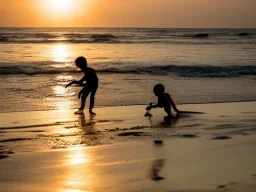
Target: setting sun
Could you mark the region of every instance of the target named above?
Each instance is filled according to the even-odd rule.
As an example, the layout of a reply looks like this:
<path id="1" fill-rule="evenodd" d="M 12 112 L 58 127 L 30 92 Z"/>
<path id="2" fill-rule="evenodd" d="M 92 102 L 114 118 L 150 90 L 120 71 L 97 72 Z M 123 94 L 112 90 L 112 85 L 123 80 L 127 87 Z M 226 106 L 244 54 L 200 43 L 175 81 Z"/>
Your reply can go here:
<path id="1" fill-rule="evenodd" d="M 54 26 L 57 26 L 62 27 L 67 26 L 67 24 L 70 26 L 76 25 L 77 23 L 81 22 L 81 18 L 85 17 L 88 11 L 89 5 L 88 3 L 92 1 L 90 0 L 40 0 L 36 1 L 33 1 L 35 11 L 36 10 L 37 10 L 36 14 L 38 17 L 37 21 L 41 20 L 42 22 L 39 23 L 45 22 L 49 25 L 50 24 Z"/>
<path id="2" fill-rule="evenodd" d="M 71 3 L 74 3 L 73 0 L 51 0 L 50 5 L 53 10 L 59 12 L 65 12 L 69 10 L 70 7 L 71 9 L 73 4 Z"/>

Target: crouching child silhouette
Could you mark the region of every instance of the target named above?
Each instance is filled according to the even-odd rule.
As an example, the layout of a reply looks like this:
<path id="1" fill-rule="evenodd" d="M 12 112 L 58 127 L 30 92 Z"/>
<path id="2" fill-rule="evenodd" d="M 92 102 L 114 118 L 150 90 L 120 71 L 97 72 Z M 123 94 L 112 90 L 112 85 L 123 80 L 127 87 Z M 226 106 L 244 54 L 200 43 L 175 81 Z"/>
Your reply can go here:
<path id="1" fill-rule="evenodd" d="M 85 113 L 82 111 L 84 110 L 87 96 L 90 94 L 90 102 L 89 113 L 95 115 L 95 114 L 92 110 L 94 107 L 95 96 L 98 86 L 98 78 L 96 73 L 95 70 L 89 67 L 87 67 L 87 61 L 85 57 L 78 57 L 75 61 L 76 66 L 81 69 L 84 73 L 84 76 L 78 81 L 74 80 L 67 85 L 66 85 L 65 89 L 66 88 L 74 84 L 81 86 L 82 88 L 78 95 L 78 98 L 81 99 L 81 105 L 78 111 L 75 112 L 75 114 L 81 114 Z"/>
<path id="2" fill-rule="evenodd" d="M 160 84 L 156 84 L 158 85 L 155 85 L 153 90 L 154 94 L 158 97 L 158 101 L 157 104 L 153 105 L 151 102 L 150 105 L 145 109 L 149 112 L 152 108 L 164 108 L 164 110 L 167 114 L 169 118 L 170 117 L 173 118 L 178 117 L 178 116 L 181 111 L 178 110 L 174 102 L 171 97 L 168 93 L 165 93 L 165 89 L 164 85 Z M 176 113 L 176 116 L 174 117 L 171 113 L 171 109 L 173 108 Z"/>

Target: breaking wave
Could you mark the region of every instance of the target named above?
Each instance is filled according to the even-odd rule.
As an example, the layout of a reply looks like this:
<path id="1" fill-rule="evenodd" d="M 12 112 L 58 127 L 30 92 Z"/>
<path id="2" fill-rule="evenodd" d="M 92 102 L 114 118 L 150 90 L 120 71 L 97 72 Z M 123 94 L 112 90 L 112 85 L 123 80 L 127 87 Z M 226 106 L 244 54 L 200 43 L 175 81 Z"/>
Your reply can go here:
<path id="1" fill-rule="evenodd" d="M 183 66 L 171 65 L 167 65 L 165 66 L 159 66 L 145 67 L 129 69 L 122 69 L 112 68 L 100 70 L 98 70 L 99 72 L 112 73 L 131 73 L 140 74 L 159 75 L 166 75 L 173 74 L 184 77 L 234 77 L 246 75 L 256 75 L 256 66 L 228 66 L 224 67 L 218 66 Z"/>
<path id="2" fill-rule="evenodd" d="M 98 73 L 110 73 L 125 74 L 123 73 L 130 74 L 137 74 L 160 75 L 175 75 L 183 77 L 193 77 L 197 78 L 202 77 L 211 78 L 211 77 L 215 78 L 219 77 L 235 77 L 247 75 L 256 75 L 256 66 L 186 66 L 168 65 L 163 66 L 137 67 L 121 67 L 95 68 Z M 29 75 L 52 74 L 75 73 L 81 72 L 72 68 L 47 68 L 33 67 L 30 65 L 29 67 L 25 66 L 4 66 L 0 67 L 0 75 L 7 75 L 22 74 Z"/>

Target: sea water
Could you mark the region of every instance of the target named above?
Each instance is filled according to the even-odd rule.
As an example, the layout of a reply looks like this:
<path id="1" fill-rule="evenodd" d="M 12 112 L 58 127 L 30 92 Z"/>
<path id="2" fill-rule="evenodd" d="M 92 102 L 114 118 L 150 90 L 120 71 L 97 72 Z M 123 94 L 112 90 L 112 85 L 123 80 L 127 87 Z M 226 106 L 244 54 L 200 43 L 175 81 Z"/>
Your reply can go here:
<path id="1" fill-rule="evenodd" d="M 122 28 L 0 28 L 0 112 L 26 111 L 39 110 L 62 109 L 78 108 L 80 104 L 77 95 L 80 89 L 79 87 L 70 87 L 65 90 L 65 85 L 74 79 L 79 80 L 84 74 L 75 67 L 74 60 L 79 56 L 86 56 L 89 67 L 96 69 L 99 79 L 99 88 L 96 94 L 95 107 L 116 106 L 140 104 L 147 104 L 158 101 L 152 92 L 154 84 L 163 83 L 176 104 L 187 103 L 209 103 L 216 102 L 249 101 L 256 100 L 256 29 L 162 29 Z"/>

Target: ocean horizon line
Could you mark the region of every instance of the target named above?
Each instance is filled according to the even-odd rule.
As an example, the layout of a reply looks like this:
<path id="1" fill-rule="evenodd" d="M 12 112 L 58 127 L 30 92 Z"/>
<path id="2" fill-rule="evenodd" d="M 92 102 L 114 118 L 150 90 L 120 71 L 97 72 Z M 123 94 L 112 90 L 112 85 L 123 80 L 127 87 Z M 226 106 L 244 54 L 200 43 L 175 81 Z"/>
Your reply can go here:
<path id="1" fill-rule="evenodd" d="M 189 29 L 187 30 L 193 29 L 197 30 L 200 29 L 207 30 L 211 29 L 222 30 L 238 30 L 242 29 L 251 30 L 255 30 L 256 28 L 256 27 L 248 28 L 225 27 L 221 28 L 223 27 L 135 27 L 137 26 L 131 27 L 56 27 L 45 27 L 47 26 L 39 27 L 31 27 L 33 26 L 26 27 L 13 26 L 9 27 L 0 27 L 0 29 L 43 29 L 41 28 L 46 29 Z"/>

